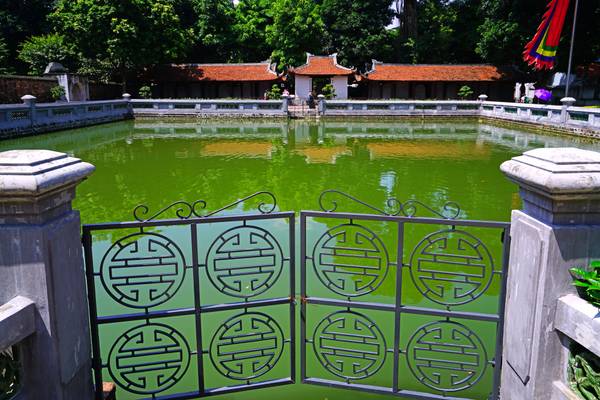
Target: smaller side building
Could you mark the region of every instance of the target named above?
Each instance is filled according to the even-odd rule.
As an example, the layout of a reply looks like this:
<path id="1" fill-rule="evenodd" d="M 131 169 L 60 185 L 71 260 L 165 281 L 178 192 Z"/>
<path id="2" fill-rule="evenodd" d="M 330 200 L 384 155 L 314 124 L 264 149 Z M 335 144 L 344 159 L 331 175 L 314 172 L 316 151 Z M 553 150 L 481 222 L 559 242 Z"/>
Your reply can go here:
<path id="1" fill-rule="evenodd" d="M 159 66 L 148 73 L 142 80 L 141 85 L 152 83 L 153 97 L 160 98 L 231 98 L 258 99 L 263 97 L 265 92 L 275 84 L 281 82 L 281 76 L 277 73 L 275 65 L 268 60 L 260 63 L 218 64 L 175 64 Z"/>
<path id="2" fill-rule="evenodd" d="M 339 65 L 337 61 L 337 54 L 333 54 L 328 56 L 318 56 L 307 53 L 307 59 L 306 64 L 295 68 L 290 68 L 288 72 L 295 78 L 295 96 L 301 98 L 307 98 L 311 90 L 315 96 L 322 92 L 322 88 L 328 84 L 332 84 L 335 91 L 336 99 L 348 99 L 348 91 L 349 77 L 354 75 L 356 70 Z"/>
<path id="3" fill-rule="evenodd" d="M 514 73 L 508 69 L 504 69 L 491 65 L 476 64 L 472 65 L 457 65 L 389 64 L 373 60 L 372 69 L 365 74 L 362 80 L 367 86 L 367 98 L 372 99 L 415 99 L 419 100 L 430 99 L 456 99 L 461 86 L 466 85 L 473 89 L 475 96 L 482 94 L 488 95 L 490 100 L 497 100 L 512 101 L 514 85 Z"/>

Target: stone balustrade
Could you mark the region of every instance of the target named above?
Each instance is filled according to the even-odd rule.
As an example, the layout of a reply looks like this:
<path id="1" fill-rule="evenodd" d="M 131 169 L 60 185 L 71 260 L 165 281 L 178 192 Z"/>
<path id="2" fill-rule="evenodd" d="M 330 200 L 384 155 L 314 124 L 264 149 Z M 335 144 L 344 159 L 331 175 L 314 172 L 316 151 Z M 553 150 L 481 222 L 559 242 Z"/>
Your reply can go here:
<path id="1" fill-rule="evenodd" d="M 22 97 L 23 104 L 0 105 L 0 139 L 66 129 L 128 119 L 132 116 L 129 99 L 104 101 L 37 103 L 35 97 L 26 95 Z"/>
<path id="2" fill-rule="evenodd" d="M 90 125 L 130 118 L 177 117 L 199 117 L 203 118 L 222 117 L 244 118 L 248 117 L 269 118 L 318 116 L 339 117 L 470 117 L 499 120 L 590 137 L 600 137 L 600 109 L 577 107 L 567 104 L 560 106 L 497 102 L 489 102 L 481 95 L 479 101 L 461 101 L 457 100 L 437 101 L 395 100 L 329 100 L 319 97 L 317 109 L 312 113 L 293 113 L 289 107 L 294 98 L 286 97 L 280 100 L 209 100 L 133 99 L 125 93 L 123 100 L 83 102 L 36 104 L 36 99 L 30 96 L 23 96 L 24 104 L 0 105 L 0 139 L 11 137 Z"/>
<path id="3" fill-rule="evenodd" d="M 134 117 L 187 116 L 204 117 L 287 117 L 287 100 L 185 100 L 151 99 L 148 100 L 136 99 L 131 101 Z"/>

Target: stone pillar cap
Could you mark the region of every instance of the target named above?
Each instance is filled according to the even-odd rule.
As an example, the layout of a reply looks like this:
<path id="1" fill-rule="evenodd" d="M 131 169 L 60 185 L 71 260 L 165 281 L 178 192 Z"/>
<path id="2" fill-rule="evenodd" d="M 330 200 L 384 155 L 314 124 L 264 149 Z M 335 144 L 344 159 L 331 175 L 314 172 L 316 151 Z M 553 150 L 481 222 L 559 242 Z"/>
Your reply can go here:
<path id="1" fill-rule="evenodd" d="M 59 188 L 73 185 L 83 180 L 95 170 L 95 166 L 63 153 L 46 150 L 11 150 L 0 153 L 0 197 L 35 197 Z"/>
<path id="2" fill-rule="evenodd" d="M 542 148 L 529 151 L 502 164 L 501 169 L 510 179 L 518 183 L 533 187 L 550 194 L 578 194 L 595 193 L 600 194 L 600 153 L 576 148 Z"/>

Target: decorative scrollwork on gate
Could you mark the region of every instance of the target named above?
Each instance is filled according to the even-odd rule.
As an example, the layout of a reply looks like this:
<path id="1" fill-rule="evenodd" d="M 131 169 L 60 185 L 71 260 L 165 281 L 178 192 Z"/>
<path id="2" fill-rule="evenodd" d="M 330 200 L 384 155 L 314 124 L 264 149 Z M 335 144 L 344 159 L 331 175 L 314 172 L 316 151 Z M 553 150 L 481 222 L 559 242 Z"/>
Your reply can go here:
<path id="1" fill-rule="evenodd" d="M 120 239 L 113 244 L 104 255 L 100 268 L 101 281 L 108 294 L 116 301 L 123 305 L 134 308 L 147 308 L 157 306 L 172 298 L 179 289 L 184 279 L 185 273 L 185 259 L 183 253 L 177 244 L 165 236 L 153 233 L 136 233 Z"/>
<path id="2" fill-rule="evenodd" d="M 486 350 L 480 338 L 471 330 L 460 323 L 449 321 L 437 321 L 421 326 L 411 337 L 406 352 L 408 366 L 414 376 L 423 384 L 433 389 L 445 392 L 453 392 L 467 389 L 477 384 L 485 372 L 488 364 L 488 359 Z"/>
<path id="3" fill-rule="evenodd" d="M 284 337 L 280 326 L 274 319 L 265 314 L 257 312 L 246 312 L 228 319 L 217 329 L 210 346 L 210 358 L 216 369 L 224 376 L 231 379 L 247 381 L 262 376 L 274 368 L 283 353 L 284 345 Z"/>
<path id="4" fill-rule="evenodd" d="M 379 287 L 385 279 L 389 266 L 389 258 L 387 250 L 381 239 L 372 231 L 362 225 L 352 224 L 343 224 L 330 229 L 320 237 L 313 249 L 313 265 L 318 279 L 327 287 L 334 292 L 347 297 L 356 297 L 371 293 Z"/>
<path id="5" fill-rule="evenodd" d="M 386 357 L 386 343 L 385 338 L 377 324 L 363 314 L 352 311 L 337 311 L 322 319 L 315 329 L 313 337 L 313 347 L 319 363 L 331 373 L 347 380 L 357 380 L 366 378 L 378 372 L 384 364 Z"/>
<path id="6" fill-rule="evenodd" d="M 216 210 L 209 212 L 203 213 L 207 206 L 206 200 L 198 200 L 192 203 L 184 201 L 177 201 L 165 207 L 151 216 L 147 217 L 149 213 L 149 207 L 143 204 L 136 206 L 133 211 L 133 215 L 136 220 L 140 222 L 147 222 L 155 220 L 160 216 L 171 210 L 175 209 L 175 214 L 179 219 L 202 218 L 210 217 L 232 208 L 251 199 L 261 197 L 268 199 L 261 202 L 257 205 L 257 210 L 262 214 L 271 214 L 277 207 L 277 199 L 272 193 L 265 191 L 261 191 L 239 199 Z"/>
<path id="7" fill-rule="evenodd" d="M 182 334 L 172 327 L 162 324 L 152 323 L 135 327 L 122 334 L 113 345 L 109 354 L 108 369 L 114 381 L 125 390 L 138 394 L 150 395 L 162 392 L 174 385 L 182 379 L 188 368 L 190 361 L 190 348 Z"/>
<path id="8" fill-rule="evenodd" d="M 494 272 L 494 264 L 492 256 L 483 242 L 471 234 L 463 231 L 450 229 L 429 234 L 419 242 L 412 252 L 410 259 L 410 271 L 413 282 L 417 288 L 424 296 L 437 303 L 449 306 L 464 304 L 475 300 L 487 290 L 492 280 Z"/>
<path id="9" fill-rule="evenodd" d="M 442 206 L 441 211 L 436 210 L 422 202 L 415 199 L 411 199 L 404 202 L 392 197 L 387 199 L 385 205 L 385 209 L 374 206 L 351 195 L 335 189 L 331 189 L 322 192 L 318 200 L 320 208 L 325 212 L 336 212 L 338 208 L 338 202 L 334 199 L 328 199 L 329 206 L 326 200 L 328 197 L 337 196 L 341 197 L 363 206 L 382 215 L 393 216 L 416 217 L 420 209 L 423 209 L 438 217 L 451 220 L 456 219 L 460 216 L 462 210 L 458 203 L 451 201 L 445 202 Z"/>
<path id="10" fill-rule="evenodd" d="M 283 269 L 284 255 L 279 243 L 271 233 L 264 229 L 254 226 L 240 226 L 228 230 L 219 235 L 212 243 L 206 257 L 207 270 L 209 279 L 218 290 L 231 296 L 245 298 L 256 296 L 270 289 L 278 279 Z"/>

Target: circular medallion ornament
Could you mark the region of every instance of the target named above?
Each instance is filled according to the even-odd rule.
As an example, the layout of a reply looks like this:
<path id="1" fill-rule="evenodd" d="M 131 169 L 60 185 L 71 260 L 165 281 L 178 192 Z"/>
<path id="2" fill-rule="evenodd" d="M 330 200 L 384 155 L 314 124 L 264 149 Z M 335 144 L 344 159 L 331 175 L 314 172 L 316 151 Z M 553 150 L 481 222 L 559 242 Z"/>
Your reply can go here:
<path id="1" fill-rule="evenodd" d="M 207 256 L 206 262 L 209 279 L 218 290 L 231 296 L 245 298 L 256 296 L 268 290 L 277 280 L 283 268 L 283 252 L 277 240 L 268 232 L 262 228 L 251 226 L 242 226 L 228 230 L 217 237 L 210 246 Z"/>
<path id="2" fill-rule="evenodd" d="M 449 392 L 458 391 L 470 388 L 480 380 L 486 369 L 488 362 L 487 355 L 482 341 L 473 331 L 458 323 L 446 321 L 440 321 L 427 324 L 418 329 L 412 336 L 407 348 L 407 359 L 410 370 L 418 381 L 431 388 L 442 391 Z"/>
<path id="3" fill-rule="evenodd" d="M 416 246 L 411 255 L 410 264 L 410 271 L 412 279 L 420 293 L 435 302 L 445 305 L 458 305 L 470 302 L 482 295 L 490 285 L 494 271 L 494 265 L 493 260 L 487 248 L 479 239 L 464 231 L 448 230 L 433 233 L 427 236 Z"/>
<path id="4" fill-rule="evenodd" d="M 133 328 L 121 335 L 113 345 L 109 354 L 109 372 L 114 381 L 127 391 L 144 395 L 150 395 L 164 391 L 180 381 L 188 368 L 190 359 L 190 349 L 182 335 L 174 328 L 161 324 L 151 323 Z"/>
<path id="5" fill-rule="evenodd" d="M 100 269 L 101 281 L 109 295 L 118 302 L 131 308 L 146 308 L 156 306 L 169 300 L 179 289 L 185 276 L 185 259 L 181 250 L 170 238 L 154 233 L 137 233 L 123 238 L 114 243 L 104 255 Z"/>
<path id="6" fill-rule="evenodd" d="M 365 315 L 350 311 L 340 311 L 329 315 L 320 322 L 315 330 L 313 337 L 313 347 L 319 363 L 330 372 L 342 378 L 354 380 L 363 379 L 373 375 L 383 366 L 386 356 L 386 345 L 384 336 L 378 326 Z"/>
<path id="7" fill-rule="evenodd" d="M 213 364 L 218 371 L 226 377 L 237 380 L 249 380 L 262 376 L 273 368 L 283 353 L 284 336 L 281 329 L 275 320 L 263 313 L 247 312 L 233 317 L 222 324 L 217 330 L 211 342 L 210 349 L 210 357 Z"/>
<path id="8" fill-rule="evenodd" d="M 381 239 L 372 231 L 360 225 L 352 224 L 344 224 L 329 230 L 320 237 L 313 250 L 313 264 L 319 280 L 327 287 L 334 292 L 347 297 L 355 297 L 364 295 L 372 292 L 379 287 L 387 275 L 389 260 L 388 253 Z"/>

